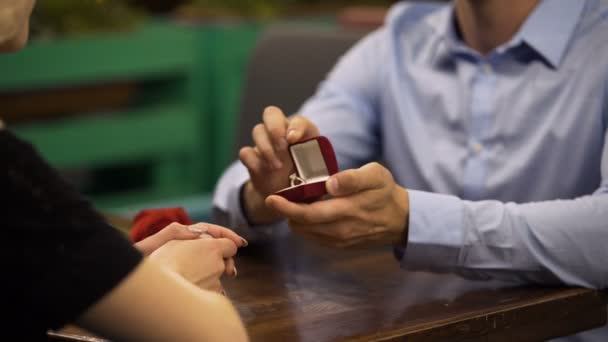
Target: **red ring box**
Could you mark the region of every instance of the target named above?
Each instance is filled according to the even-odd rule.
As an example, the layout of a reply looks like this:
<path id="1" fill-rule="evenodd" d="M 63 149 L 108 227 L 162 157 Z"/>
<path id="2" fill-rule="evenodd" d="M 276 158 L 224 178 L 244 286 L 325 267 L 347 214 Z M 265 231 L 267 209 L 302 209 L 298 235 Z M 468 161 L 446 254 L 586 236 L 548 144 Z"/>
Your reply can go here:
<path id="1" fill-rule="evenodd" d="M 290 201 L 294 202 L 311 203 L 321 198 L 327 194 L 325 183 L 330 176 L 338 172 L 338 165 L 334 150 L 329 140 L 323 136 L 320 136 L 293 144 L 289 146 L 290 155 L 296 169 L 296 173 L 290 177 L 292 180 L 292 185 L 275 193 L 275 194 L 283 197 Z M 295 185 L 296 180 L 301 183 Z"/>

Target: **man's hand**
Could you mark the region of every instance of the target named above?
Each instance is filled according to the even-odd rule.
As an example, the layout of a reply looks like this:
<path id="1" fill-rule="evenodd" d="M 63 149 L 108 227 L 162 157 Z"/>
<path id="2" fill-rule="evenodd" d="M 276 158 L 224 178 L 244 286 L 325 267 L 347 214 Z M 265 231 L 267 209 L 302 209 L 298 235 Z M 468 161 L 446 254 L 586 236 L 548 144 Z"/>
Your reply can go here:
<path id="1" fill-rule="evenodd" d="M 257 224 L 273 223 L 282 217 L 265 206 L 264 202 L 267 196 L 289 186 L 289 175 L 294 172 L 294 166 L 288 151 L 288 145 L 319 135 L 319 129 L 306 118 L 297 115 L 288 119 L 280 109 L 271 106 L 266 108 L 263 115 L 263 122 L 254 127 L 252 134 L 255 147 L 245 147 L 240 150 L 239 157 L 250 173 L 250 180 L 243 189 L 243 193 L 246 210 L 251 221 Z"/>
<path id="2" fill-rule="evenodd" d="M 390 172 L 378 163 L 370 163 L 358 169 L 344 171 L 334 175 L 327 181 L 327 191 L 333 198 L 309 204 L 293 203 L 279 196 L 269 196 L 266 200 L 266 204 L 288 219 L 289 225 L 293 231 L 326 244 L 342 247 L 364 244 L 386 244 L 399 242 L 407 231 L 409 212 L 408 194 L 405 189 L 396 185 Z"/>

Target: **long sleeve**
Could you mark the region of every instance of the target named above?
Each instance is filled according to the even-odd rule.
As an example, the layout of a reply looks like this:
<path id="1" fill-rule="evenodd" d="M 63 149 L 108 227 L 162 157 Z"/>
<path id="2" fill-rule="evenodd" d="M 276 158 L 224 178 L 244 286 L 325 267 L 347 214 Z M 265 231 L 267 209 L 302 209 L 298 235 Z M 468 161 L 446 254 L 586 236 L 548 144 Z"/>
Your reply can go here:
<path id="1" fill-rule="evenodd" d="M 595 193 L 573 199 L 556 200 L 519 204 L 494 201 L 465 201 L 453 196 L 414 191 L 410 191 L 410 203 L 409 242 L 401 260 L 403 268 L 456 272 L 468 277 L 480 279 L 489 278 L 550 284 L 558 283 L 595 288 L 608 288 L 608 249 L 606 245 L 608 238 L 608 131 L 601 161 L 602 183 Z"/>
<path id="2" fill-rule="evenodd" d="M 379 152 L 378 113 L 377 105 L 382 73 L 378 54 L 384 47 L 381 43 L 381 35 L 387 33 L 382 29 L 364 38 L 343 56 L 319 88 L 316 94 L 304 104 L 299 113 L 307 117 L 319 127 L 321 134 L 328 137 L 331 141 L 337 156 L 340 170 L 357 167 L 376 158 Z M 237 160 L 224 173 L 216 186 L 213 203 L 215 212 L 215 220 L 219 223 L 231 227 L 251 240 L 264 236 L 275 234 L 283 234 L 287 230 L 277 228 L 285 225 L 281 223 L 276 225 L 249 227 L 242 210 L 240 200 L 240 190 L 249 178 L 247 169 Z M 357 74 L 351 71 L 358 70 Z"/>
<path id="3" fill-rule="evenodd" d="M 605 53 L 605 21 L 596 20 L 606 9 L 584 9 L 580 3 L 564 1 L 543 2 L 518 36 L 496 52 L 497 58 L 480 58 L 463 45 L 454 30 L 452 5 L 434 10 L 400 2 L 391 11 L 384 27 L 365 38 L 345 55 L 300 112 L 312 120 L 334 145 L 341 170 L 358 167 L 370 161 L 381 161 L 389 168 L 398 184 L 410 189 L 409 245 L 403 253 L 402 264 L 405 268 L 456 272 L 474 278 L 493 278 L 549 284 L 568 284 L 602 288 L 608 286 L 608 250 L 603 246 L 608 239 L 608 162 L 605 132 L 607 125 L 606 63 L 598 63 L 592 68 L 579 68 Z M 246 169 L 235 163 L 218 184 L 214 204 L 227 212 L 231 223 L 242 219 L 238 194 L 247 177 Z M 592 26 L 584 35 L 576 29 L 578 20 Z M 551 41 L 534 39 L 545 34 L 556 36 Z M 562 28 L 558 38 L 549 24 Z M 556 11 L 563 19 L 554 21 Z"/>
<path id="4" fill-rule="evenodd" d="M 380 106 L 382 84 L 387 80 L 387 70 L 382 67 L 382 61 L 386 60 L 387 46 L 383 42 L 387 34 L 386 29 L 380 29 L 364 38 L 340 59 L 325 81 L 321 83 L 316 94 L 302 106 L 300 113 L 308 118 L 318 126 L 321 134 L 327 137 L 331 140 L 338 159 L 339 166 L 341 170 L 358 167 L 370 161 L 377 159 L 381 151 L 380 142 L 379 122 L 381 113 Z"/>
<path id="5" fill-rule="evenodd" d="M 250 226 L 243 212 L 241 201 L 241 189 L 250 177 L 246 169 L 240 161 L 236 161 L 224 172 L 217 185 L 214 193 L 213 204 L 213 221 L 217 224 L 231 228 L 251 242 L 261 239 L 266 239 L 276 234 L 285 234 L 288 230 L 277 227 L 281 224 L 262 226 Z"/>
<path id="6" fill-rule="evenodd" d="M 7 303 L 6 310 L 11 313 L 8 323 L 17 325 L 28 336 L 42 339 L 48 328 L 57 328 L 75 319 L 125 278 L 139 264 L 142 256 L 119 231 L 107 224 L 101 215 L 48 165 L 44 162 L 31 145 L 19 140 L 8 131 L 0 130 L 0 178 L 2 205 L 0 212 L 3 222 L 3 237 L 5 242 L 0 254 L 4 273 L 2 290 Z"/>

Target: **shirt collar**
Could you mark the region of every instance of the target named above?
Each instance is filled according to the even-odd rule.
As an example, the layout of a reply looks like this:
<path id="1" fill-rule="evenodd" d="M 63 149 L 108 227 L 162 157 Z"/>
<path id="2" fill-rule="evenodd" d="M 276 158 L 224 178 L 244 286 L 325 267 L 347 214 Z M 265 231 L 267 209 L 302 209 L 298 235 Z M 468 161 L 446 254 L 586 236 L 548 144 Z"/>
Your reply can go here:
<path id="1" fill-rule="evenodd" d="M 585 5 L 585 0 L 543 0 L 526 20 L 514 39 L 514 41 L 521 41 L 525 42 L 540 54 L 556 68 L 559 66 L 567 47 L 579 21 Z"/>
<path id="2" fill-rule="evenodd" d="M 586 0 L 542 0 L 528 17 L 516 35 L 508 42 L 496 50 L 500 51 L 517 46 L 524 42 L 541 55 L 555 68 L 559 66 L 571 38 L 575 30 L 585 6 Z M 442 9 L 435 15 L 426 16 L 425 20 L 443 39 L 446 44 L 446 52 L 465 53 L 469 50 L 457 36 L 454 24 L 454 9 L 453 4 Z"/>

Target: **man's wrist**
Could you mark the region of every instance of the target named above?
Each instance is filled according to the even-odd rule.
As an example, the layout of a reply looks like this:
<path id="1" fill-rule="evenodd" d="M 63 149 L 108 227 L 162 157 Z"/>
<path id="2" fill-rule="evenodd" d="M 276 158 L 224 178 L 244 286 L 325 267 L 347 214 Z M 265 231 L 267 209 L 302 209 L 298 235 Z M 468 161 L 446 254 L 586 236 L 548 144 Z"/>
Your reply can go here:
<path id="1" fill-rule="evenodd" d="M 254 188 L 252 182 L 248 181 L 241 187 L 239 196 L 242 213 L 248 224 L 250 226 L 273 223 L 279 220 L 281 216 L 279 216 L 266 207 L 264 200 L 266 199 Z"/>
<path id="2" fill-rule="evenodd" d="M 239 202 L 242 214 L 246 221 L 248 226 L 253 226 L 257 224 L 251 215 L 255 212 L 255 208 L 251 206 L 252 202 L 251 194 L 248 192 L 252 191 L 249 189 L 250 185 L 250 181 L 248 181 L 242 185 L 239 192 Z"/>
<path id="3" fill-rule="evenodd" d="M 399 248 L 405 249 L 407 245 L 408 240 L 409 224 L 409 196 L 408 191 L 404 188 L 397 186 L 396 189 L 397 195 L 397 199 L 396 199 L 400 214 L 398 217 L 400 217 L 397 227 L 397 235 L 395 243 Z"/>

